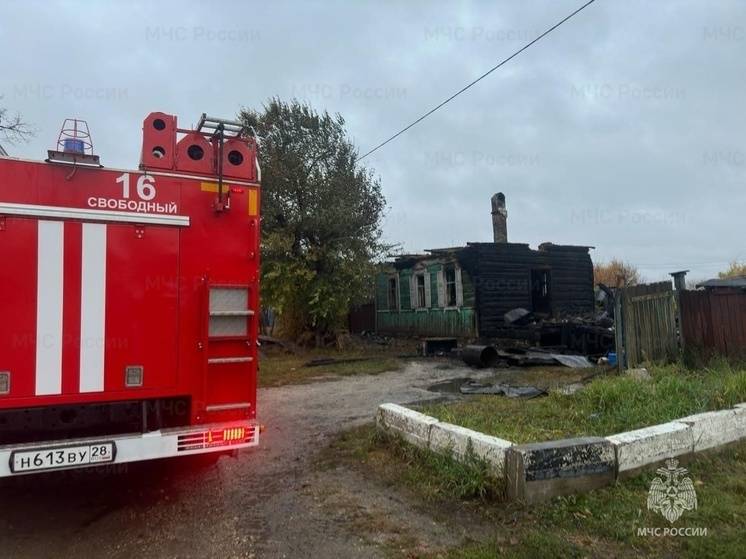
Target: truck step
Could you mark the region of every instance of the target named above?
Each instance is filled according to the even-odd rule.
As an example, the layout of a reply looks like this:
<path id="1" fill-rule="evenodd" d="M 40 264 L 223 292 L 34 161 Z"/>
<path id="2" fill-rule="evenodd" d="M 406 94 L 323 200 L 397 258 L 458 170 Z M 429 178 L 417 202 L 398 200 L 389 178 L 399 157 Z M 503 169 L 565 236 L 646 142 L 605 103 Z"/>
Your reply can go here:
<path id="1" fill-rule="evenodd" d="M 251 403 L 245 402 L 239 402 L 237 403 L 230 403 L 210 405 L 206 406 L 205 410 L 209 413 L 214 412 L 234 410 L 243 409 L 251 409 Z"/>
<path id="2" fill-rule="evenodd" d="M 208 365 L 234 364 L 239 363 L 249 363 L 253 361 L 253 357 L 224 357 L 222 358 L 214 358 L 208 359 Z"/>

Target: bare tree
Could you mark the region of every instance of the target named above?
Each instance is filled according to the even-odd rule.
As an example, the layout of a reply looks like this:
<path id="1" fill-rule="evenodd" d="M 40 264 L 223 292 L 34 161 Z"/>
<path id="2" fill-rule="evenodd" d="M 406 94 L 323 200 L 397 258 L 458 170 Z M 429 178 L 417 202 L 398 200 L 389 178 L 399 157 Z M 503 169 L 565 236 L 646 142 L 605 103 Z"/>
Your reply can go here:
<path id="1" fill-rule="evenodd" d="M 735 277 L 739 277 L 746 276 L 746 262 L 740 262 L 737 260 L 735 260 L 730 263 L 729 268 L 725 271 L 718 274 L 719 278 L 723 279 Z"/>
<path id="2" fill-rule="evenodd" d="M 636 285 L 642 282 L 640 274 L 637 268 L 631 264 L 617 259 L 613 259 L 608 263 L 599 262 L 594 264 L 594 284 L 602 283 L 610 287 L 619 287 Z"/>
<path id="3" fill-rule="evenodd" d="M 12 114 L 8 112 L 8 109 L 0 106 L 0 137 L 10 143 L 14 143 L 18 141 L 27 141 L 34 133 L 30 125 L 22 119 L 18 113 Z M 1 95 L 0 100 L 2 100 Z"/>

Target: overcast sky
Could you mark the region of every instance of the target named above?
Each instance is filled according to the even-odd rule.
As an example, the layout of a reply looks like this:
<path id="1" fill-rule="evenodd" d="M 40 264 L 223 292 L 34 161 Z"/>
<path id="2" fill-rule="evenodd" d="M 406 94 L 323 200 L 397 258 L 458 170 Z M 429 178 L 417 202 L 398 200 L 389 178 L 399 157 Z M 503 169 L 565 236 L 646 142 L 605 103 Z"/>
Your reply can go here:
<path id="1" fill-rule="evenodd" d="M 541 242 L 594 245 L 594 261 L 619 257 L 638 265 L 647 280 L 664 278 L 669 271 L 691 268 L 690 280 L 711 277 L 735 258 L 745 259 L 746 161 L 746 2 L 599 0 L 593 5 L 413 129 L 365 160 L 380 176 L 389 207 L 384 229 L 386 238 L 411 251 L 491 240 L 490 196 L 500 190 L 507 196 L 509 241 L 537 244 Z M 231 118 L 242 107 L 259 107 L 271 96 L 303 99 L 319 110 L 342 113 L 357 147 L 366 152 L 582 4 L 581 0 L 450 2 L 339 1 L 309 2 L 37 2 L 2 0 L 0 16 L 0 104 L 23 115 L 38 131 L 29 143 L 4 146 L 13 155 L 41 160 L 53 145 L 64 117 L 86 118 L 105 166 L 134 168 L 138 165 L 142 118 L 157 109 L 177 115 L 182 126 L 194 124 L 201 112 Z"/>

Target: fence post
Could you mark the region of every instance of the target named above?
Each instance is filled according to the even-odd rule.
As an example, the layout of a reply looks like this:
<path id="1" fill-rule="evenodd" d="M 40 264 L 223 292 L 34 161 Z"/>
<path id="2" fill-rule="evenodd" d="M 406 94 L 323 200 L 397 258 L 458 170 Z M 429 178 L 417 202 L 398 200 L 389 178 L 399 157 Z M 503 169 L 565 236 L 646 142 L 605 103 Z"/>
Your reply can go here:
<path id="1" fill-rule="evenodd" d="M 683 319 L 681 290 L 676 290 L 675 294 L 676 314 L 678 325 L 678 334 L 679 348 L 681 356 L 683 356 L 685 348 L 685 341 Z"/>
<path id="2" fill-rule="evenodd" d="M 624 306 L 622 301 L 624 297 L 624 288 L 619 288 L 616 293 L 615 300 L 615 341 L 617 357 L 617 365 L 620 371 L 624 371 L 626 367 L 626 350 L 624 340 Z"/>
<path id="3" fill-rule="evenodd" d="M 678 325 L 678 342 L 680 354 L 683 355 L 685 347 L 684 329 L 682 319 L 683 316 L 681 306 L 681 293 L 686 290 L 686 275 L 690 270 L 682 270 L 668 274 L 673 277 L 675 289 L 675 294 L 676 314 Z"/>

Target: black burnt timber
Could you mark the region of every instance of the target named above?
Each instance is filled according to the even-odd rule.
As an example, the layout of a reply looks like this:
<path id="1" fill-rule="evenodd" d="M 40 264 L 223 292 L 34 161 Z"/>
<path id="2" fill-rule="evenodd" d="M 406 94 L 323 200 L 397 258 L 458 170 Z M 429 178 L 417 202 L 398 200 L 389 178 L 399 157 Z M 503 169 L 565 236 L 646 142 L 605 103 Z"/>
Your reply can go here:
<path id="1" fill-rule="evenodd" d="M 478 312 L 480 337 L 489 338 L 500 337 L 504 332 L 504 314 L 517 307 L 532 308 L 531 293 L 531 270 L 549 269 L 550 277 L 551 315 L 556 316 L 576 316 L 593 313 L 594 309 L 592 262 L 587 247 L 542 244 L 540 250 L 532 250 L 527 244 L 513 243 L 469 243 L 458 255 L 460 263 L 471 275 L 475 288 L 475 299 Z"/>

